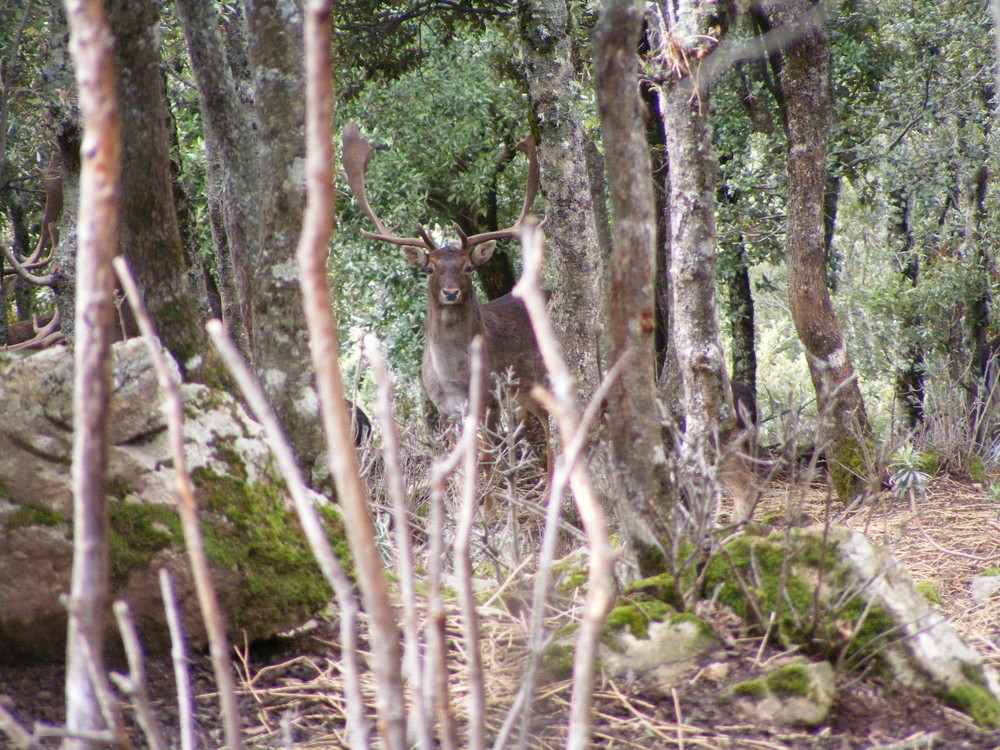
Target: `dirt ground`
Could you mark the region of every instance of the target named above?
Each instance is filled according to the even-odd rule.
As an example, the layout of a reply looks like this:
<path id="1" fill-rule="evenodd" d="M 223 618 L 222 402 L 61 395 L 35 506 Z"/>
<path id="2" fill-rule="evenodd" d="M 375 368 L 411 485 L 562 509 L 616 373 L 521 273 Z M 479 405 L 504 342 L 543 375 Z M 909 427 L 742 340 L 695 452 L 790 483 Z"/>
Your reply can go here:
<path id="1" fill-rule="evenodd" d="M 756 748 L 760 750 L 957 748 L 1000 748 L 1000 733 L 980 731 L 969 719 L 927 695 L 888 686 L 876 679 L 840 675 L 838 695 L 826 726 L 810 731 L 746 725 L 724 698 L 724 686 L 710 681 L 703 672 L 676 685 L 669 699 L 647 692 L 640 681 L 599 680 L 593 714 L 593 748 Z M 902 557 L 916 582 L 930 582 L 942 601 L 940 607 L 962 634 L 988 660 L 1000 667 L 1000 597 L 975 605 L 969 594 L 969 583 L 975 572 L 997 565 L 954 555 L 953 551 L 982 557 L 1000 553 L 999 505 L 988 498 L 983 487 L 936 478 L 914 514 L 908 503 L 884 492 L 873 504 L 854 510 L 840 521 L 867 532 L 874 541 L 889 545 Z M 278 747 L 315 748 L 344 746 L 342 709 L 337 668 L 336 626 L 331 618 L 320 617 L 301 633 L 252 647 L 237 664 L 242 684 L 241 701 L 246 742 L 252 748 Z M 498 728 L 518 679 L 523 649 L 517 638 L 518 616 L 504 608 L 482 608 L 490 730 Z M 62 668 L 54 664 L 0 669 L 0 704 L 29 728 L 37 721 L 59 725 L 63 719 Z M 531 747 L 556 748 L 563 744 L 569 684 L 555 683 L 539 689 Z M 728 684 L 760 674 L 756 665 L 776 654 L 730 622 L 731 645 L 725 657 Z M 202 748 L 220 747 L 221 731 L 206 658 L 195 657 L 198 732 Z M 820 520 L 826 516 L 825 491 L 818 486 L 803 494 L 778 488 L 765 494 L 756 518 L 792 510 Z M 166 657 L 149 659 L 154 705 L 176 747 L 177 716 L 171 667 Z M 59 741 L 46 738 L 41 747 L 56 747 Z"/>

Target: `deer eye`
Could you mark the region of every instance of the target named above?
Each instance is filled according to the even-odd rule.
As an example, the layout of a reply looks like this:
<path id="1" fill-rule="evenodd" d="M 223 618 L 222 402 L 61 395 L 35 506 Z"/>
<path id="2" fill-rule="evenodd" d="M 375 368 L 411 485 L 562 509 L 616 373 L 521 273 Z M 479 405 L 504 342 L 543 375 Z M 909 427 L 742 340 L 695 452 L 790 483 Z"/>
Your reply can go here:
<path id="1" fill-rule="evenodd" d="M 470 264 L 466 264 L 464 268 L 464 272 L 467 273 L 471 273 L 474 267 Z"/>

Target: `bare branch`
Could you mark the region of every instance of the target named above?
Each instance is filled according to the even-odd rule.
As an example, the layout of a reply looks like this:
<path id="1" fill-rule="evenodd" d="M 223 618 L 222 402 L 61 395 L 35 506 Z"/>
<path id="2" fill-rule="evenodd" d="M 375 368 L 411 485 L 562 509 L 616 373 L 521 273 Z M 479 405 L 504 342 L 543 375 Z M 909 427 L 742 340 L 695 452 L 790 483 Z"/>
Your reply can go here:
<path id="1" fill-rule="evenodd" d="M 178 508 L 198 599 L 209 640 L 211 660 L 218 688 L 227 746 L 232 750 L 239 750 L 241 743 L 239 708 L 225 625 L 214 587 L 201 533 L 191 480 L 185 456 L 183 428 L 183 402 L 179 389 L 167 364 L 163 349 L 127 264 L 123 258 L 119 257 L 114 260 L 115 270 L 130 303 L 154 365 L 160 387 L 164 395 L 163 409 L 168 423 L 168 434 L 176 476 Z"/>
<path id="2" fill-rule="evenodd" d="M 3 732 L 13 744 L 15 750 L 33 750 L 38 747 L 37 743 L 30 733 L 21 726 L 17 721 L 6 709 L 3 705 L 0 705 L 0 732 Z"/>
<path id="3" fill-rule="evenodd" d="M 379 733 L 386 750 L 403 750 L 407 747 L 405 706 L 399 665 L 401 660 L 400 636 L 376 544 L 373 524 L 358 468 L 337 355 L 339 344 L 327 274 L 326 264 L 333 217 L 333 155 L 331 145 L 332 91 L 330 49 L 331 30 L 328 1 L 311 0 L 305 12 L 306 89 L 306 147 L 307 201 L 297 253 L 313 365 L 315 370 L 331 473 L 334 477 L 364 604 L 370 621 Z"/>
<path id="4" fill-rule="evenodd" d="M 468 702 L 467 740 L 470 750 L 482 750 L 485 746 L 485 690 L 483 680 L 479 636 L 479 623 L 473 587 L 473 568 L 471 554 L 472 530 L 476 512 L 478 463 L 478 442 L 479 416 L 483 408 L 483 338 L 478 334 L 471 343 L 469 402 L 464 421 L 463 433 L 458 448 L 462 455 L 462 492 L 455 532 L 454 551 L 457 570 L 459 602 L 463 620 L 463 637 L 466 651 Z"/>
<path id="5" fill-rule="evenodd" d="M 195 750 L 194 714 L 187 655 L 185 647 L 182 620 L 173 590 L 172 576 L 166 568 L 159 570 L 159 580 L 169 633 L 171 638 L 171 655 L 174 671 L 177 694 L 181 750 Z"/>
<path id="6" fill-rule="evenodd" d="M 415 729 L 417 746 L 423 750 L 431 750 L 434 746 L 432 728 L 433 718 L 429 687 L 421 665 L 413 555 L 404 483 L 400 463 L 401 454 L 398 425 L 393 415 L 392 402 L 392 388 L 385 360 L 377 338 L 371 333 L 364 338 L 364 350 L 373 370 L 378 394 L 375 415 L 381 429 L 387 488 L 390 499 L 396 544 L 397 565 L 403 614 L 402 621 L 405 646 L 404 658 L 411 688 L 414 696 L 411 714 Z"/>
<path id="7" fill-rule="evenodd" d="M 213 342 L 245 397 L 258 422 L 262 425 L 293 500 L 307 539 L 324 576 L 335 593 L 340 611 L 342 668 L 344 677 L 351 748 L 369 747 L 367 723 L 364 712 L 364 702 L 360 687 L 359 672 L 356 656 L 357 648 L 356 628 L 358 609 L 352 583 L 340 564 L 330 545 L 329 538 L 318 514 L 292 450 L 276 415 L 267 400 L 265 394 L 241 356 L 235 344 L 226 334 L 220 321 L 211 319 L 206 326 Z"/>
<path id="8" fill-rule="evenodd" d="M 151 750 L 167 750 L 162 727 L 153 712 L 147 688 L 147 678 L 141 645 L 127 601 L 119 600 L 112 606 L 116 618 L 129 665 L 130 673 L 127 678 L 113 673 L 112 677 L 123 691 L 132 698 L 136 711 L 137 718 Z"/>
<path id="9" fill-rule="evenodd" d="M 107 415 L 112 389 L 109 355 L 111 328 L 114 314 L 111 261 L 117 249 L 118 189 L 121 166 L 121 140 L 113 59 L 113 41 L 100 0 L 67 0 L 66 9 L 70 30 L 70 49 L 75 65 L 83 127 L 80 176 L 76 289 L 76 337 L 73 410 L 74 426 L 72 465 L 74 546 L 68 622 L 66 692 L 66 727 L 72 738 L 64 742 L 64 750 L 90 750 L 97 742 L 80 737 L 78 733 L 103 732 L 105 725 L 92 672 L 103 672 L 104 623 L 109 599 L 108 514 L 105 489 L 108 446 Z M 84 655 L 91 646 L 96 666 Z"/>
<path id="10" fill-rule="evenodd" d="M 558 486 L 557 477 L 567 472 L 578 510 L 588 538 L 590 557 L 586 602 L 574 659 L 573 682 L 567 748 L 586 748 L 589 744 L 593 682 L 598 644 L 605 617 L 613 601 L 614 583 L 612 572 L 614 558 L 603 511 L 593 489 L 587 465 L 578 459 L 568 463 L 565 453 L 557 464 L 552 484 L 553 496 Z M 513 293 L 524 300 L 552 383 L 556 404 L 553 412 L 564 446 L 582 439 L 574 382 L 567 367 L 548 315 L 546 301 L 540 285 L 543 260 L 543 234 L 528 221 L 521 236 L 525 259 L 522 276 Z M 540 616 L 551 566 L 543 557 L 536 582 L 535 619 Z M 544 535 L 553 536 L 556 519 L 549 517 Z M 541 645 L 540 638 L 533 643 L 532 664 L 540 655 L 536 647 Z M 553 559 L 555 546 L 553 539 L 550 551 L 542 550 Z M 526 732 L 522 732 L 522 745 L 526 738 Z"/>

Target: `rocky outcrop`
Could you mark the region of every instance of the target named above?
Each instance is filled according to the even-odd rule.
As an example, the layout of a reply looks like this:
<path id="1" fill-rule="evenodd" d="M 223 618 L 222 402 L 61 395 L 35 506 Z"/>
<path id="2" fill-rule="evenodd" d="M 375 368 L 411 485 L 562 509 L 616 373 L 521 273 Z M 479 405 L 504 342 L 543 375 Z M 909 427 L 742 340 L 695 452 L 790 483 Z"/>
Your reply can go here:
<path id="1" fill-rule="evenodd" d="M 302 622 L 326 604 L 330 595 L 306 544 L 260 428 L 229 395 L 194 383 L 181 386 L 185 405 L 185 452 L 195 485 L 204 539 L 221 602 L 233 637 L 259 639 Z M 60 348 L 26 356 L 4 355 L 0 359 L 0 660 L 39 657 L 63 658 L 66 616 L 59 597 L 68 591 L 72 550 L 72 493 L 71 480 L 73 360 L 68 350 Z M 162 566 L 174 572 L 188 636 L 196 645 L 203 641 L 203 628 L 197 608 L 175 503 L 175 479 L 156 377 L 142 341 L 132 340 L 114 346 L 114 390 L 109 419 L 111 442 L 108 477 L 108 501 L 111 524 L 110 549 L 113 597 L 128 599 L 149 649 L 167 646 L 157 575 Z M 331 538 L 344 550 L 335 510 L 321 506 L 331 525 Z"/>
<path id="2" fill-rule="evenodd" d="M 775 532 L 765 537 L 745 535 L 729 543 L 724 552 L 710 561 L 704 585 L 745 620 L 770 628 L 780 643 L 838 656 L 840 662 L 849 669 L 878 668 L 908 686 L 930 690 L 952 706 L 968 713 L 982 726 L 1000 727 L 1000 679 L 995 668 L 985 663 L 981 655 L 961 639 L 949 622 L 929 605 L 897 558 L 889 551 L 872 545 L 863 534 L 844 528 L 815 527 Z"/>

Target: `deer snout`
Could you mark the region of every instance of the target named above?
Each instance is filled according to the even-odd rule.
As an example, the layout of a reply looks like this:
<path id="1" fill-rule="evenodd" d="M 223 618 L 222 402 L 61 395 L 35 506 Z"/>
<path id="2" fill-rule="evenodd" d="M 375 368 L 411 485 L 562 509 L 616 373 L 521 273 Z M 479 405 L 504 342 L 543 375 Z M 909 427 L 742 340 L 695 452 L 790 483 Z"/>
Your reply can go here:
<path id="1" fill-rule="evenodd" d="M 456 304 L 461 301 L 461 290 L 458 288 L 442 288 L 440 294 L 442 304 Z"/>

